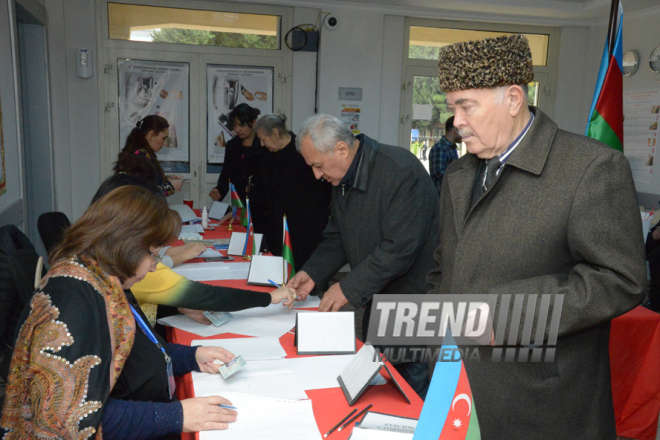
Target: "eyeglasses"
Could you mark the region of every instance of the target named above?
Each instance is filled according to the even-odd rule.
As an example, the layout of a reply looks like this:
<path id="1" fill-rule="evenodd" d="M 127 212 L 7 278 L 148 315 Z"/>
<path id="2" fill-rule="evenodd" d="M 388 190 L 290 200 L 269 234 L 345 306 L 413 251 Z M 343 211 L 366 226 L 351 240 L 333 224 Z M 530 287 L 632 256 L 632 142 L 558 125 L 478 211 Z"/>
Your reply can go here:
<path id="1" fill-rule="evenodd" d="M 156 262 L 157 263 L 161 263 L 163 259 L 160 255 L 149 252 L 149 254 Z"/>

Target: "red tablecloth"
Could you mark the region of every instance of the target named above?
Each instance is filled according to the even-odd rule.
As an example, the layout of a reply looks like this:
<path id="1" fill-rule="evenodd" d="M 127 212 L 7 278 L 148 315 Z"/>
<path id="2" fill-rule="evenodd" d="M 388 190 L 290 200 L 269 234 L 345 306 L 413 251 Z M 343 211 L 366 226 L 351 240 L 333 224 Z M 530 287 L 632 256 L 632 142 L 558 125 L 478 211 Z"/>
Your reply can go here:
<path id="1" fill-rule="evenodd" d="M 374 404 L 370 410 L 409 417 L 418 418 L 424 403 L 393 367 L 388 363 L 388 367 L 411 401 L 409 405 L 383 369 L 381 373 L 389 382 L 383 386 L 370 386 L 353 407 L 349 406 L 343 393 L 339 387 L 335 388 L 305 391 L 311 400 L 316 421 L 321 434 L 325 434 L 331 428 L 354 408 L 362 409 L 369 404 Z M 177 329 L 169 328 L 169 338 L 171 342 L 188 345 L 194 340 L 204 339 L 197 335 Z M 208 282 L 208 284 L 262 291 L 272 291 L 273 287 L 248 286 L 245 280 L 225 280 Z M 192 376 L 188 374 L 177 379 L 177 392 L 180 399 L 194 396 L 192 381 Z M 293 344 L 294 338 L 292 332 L 280 337 L 280 342 L 287 354 L 287 358 L 299 357 Z M 229 238 L 231 232 L 226 230 L 226 223 L 221 226 L 216 226 L 214 231 L 207 231 L 204 235 L 204 239 Z M 329 437 L 333 440 L 340 440 L 347 439 L 352 431 L 352 427 L 340 432 L 335 432 Z M 245 336 L 233 334 L 223 334 L 208 339 L 240 338 Z M 195 434 L 183 434 L 182 438 L 187 440 L 197 438 Z M 234 223 L 234 231 L 245 232 L 245 228 Z M 243 261 L 241 257 L 234 257 L 236 262 Z M 358 349 L 364 344 L 358 341 Z M 204 261 L 198 258 L 191 262 Z"/>
<path id="2" fill-rule="evenodd" d="M 611 325 L 610 344 L 610 359 L 613 396 L 618 435 L 640 440 L 655 440 L 660 406 L 660 315 L 640 306 L 626 314 L 613 320 Z"/>

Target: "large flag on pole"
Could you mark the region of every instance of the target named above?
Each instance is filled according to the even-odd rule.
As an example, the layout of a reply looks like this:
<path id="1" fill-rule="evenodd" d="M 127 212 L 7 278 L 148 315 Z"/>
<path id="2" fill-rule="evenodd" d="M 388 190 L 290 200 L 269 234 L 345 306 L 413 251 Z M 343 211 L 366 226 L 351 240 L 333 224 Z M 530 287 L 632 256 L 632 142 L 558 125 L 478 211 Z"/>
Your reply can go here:
<path id="1" fill-rule="evenodd" d="M 247 214 L 247 225 L 248 223 L 247 230 L 248 228 L 247 235 L 245 245 L 243 251 L 243 256 L 251 256 L 256 254 L 255 246 L 253 225 L 249 205 L 249 199 L 246 199 L 247 209 L 246 208 Z"/>
<path id="2" fill-rule="evenodd" d="M 438 359 L 414 435 L 412 440 L 480 440 L 481 438 L 476 409 L 467 375 L 463 361 L 459 357 L 459 353 L 453 337 L 447 331 L 442 348 L 452 353 L 452 358 L 449 362 Z"/>
<path id="3" fill-rule="evenodd" d="M 596 139 L 615 149 L 623 151 L 623 91 L 622 58 L 622 23 L 623 9 L 620 0 L 613 0 L 611 10 L 608 34 L 601 63 L 586 130 L 586 136 Z"/>
<path id="4" fill-rule="evenodd" d="M 282 256 L 285 263 L 285 274 L 286 280 L 290 280 L 289 279 L 296 274 L 295 268 L 290 234 L 289 233 L 286 215 L 283 218 L 284 237 L 283 240 Z M 285 280 L 284 284 L 287 282 Z"/>

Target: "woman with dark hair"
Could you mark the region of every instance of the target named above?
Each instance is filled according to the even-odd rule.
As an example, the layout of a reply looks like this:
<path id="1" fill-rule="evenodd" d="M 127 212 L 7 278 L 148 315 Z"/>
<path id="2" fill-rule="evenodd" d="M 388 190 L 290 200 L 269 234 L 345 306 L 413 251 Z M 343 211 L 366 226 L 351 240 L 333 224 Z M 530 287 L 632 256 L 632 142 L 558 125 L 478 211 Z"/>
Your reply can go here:
<path id="1" fill-rule="evenodd" d="M 228 116 L 229 120 L 233 125 L 233 129 L 236 134 L 226 145 L 224 163 L 216 187 L 212 189 L 209 195 L 213 200 L 222 200 L 229 191 L 229 182 L 233 183 L 239 196 L 245 205 L 246 192 L 251 178 L 258 174 L 262 158 L 265 152 L 260 146 L 259 140 L 256 136 L 254 126 L 261 111 L 243 103 L 236 106 Z"/>
<path id="2" fill-rule="evenodd" d="M 296 136 L 286 128 L 286 119 L 284 115 L 268 114 L 260 117 L 255 126 L 255 130 L 262 146 L 267 152 L 263 160 L 261 169 L 253 184 L 250 200 L 255 232 L 263 233 L 269 251 L 276 256 L 282 255 L 283 233 L 283 216 L 287 215 L 287 222 L 290 234 L 294 260 L 294 269 L 299 270 L 309 258 L 323 238 L 323 231 L 327 225 L 330 212 L 331 184 L 316 179 L 311 167 L 307 165 L 302 155 L 297 152 L 295 142 Z"/>
<path id="3" fill-rule="evenodd" d="M 227 428 L 227 423 L 236 421 L 236 412 L 218 406 L 231 403 L 220 396 L 175 400 L 173 377 L 193 370 L 216 373 L 219 366 L 216 361 L 228 362 L 235 356 L 220 347 L 191 347 L 169 344 L 154 334 L 129 289 L 156 267 L 156 256 L 160 247 L 176 239 L 180 230 L 180 218 L 163 199 L 141 187 L 127 186 L 112 191 L 90 206 L 83 216 L 66 231 L 63 240 L 49 255 L 53 265 L 21 316 L 22 323 L 13 354 L 0 427 L 7 431 L 3 439 L 56 438 L 151 439 L 179 439 L 182 432 Z"/>
<path id="4" fill-rule="evenodd" d="M 138 122 L 127 138 L 125 146 L 119 155 L 114 167 L 114 172 L 138 175 L 156 184 L 165 196 L 173 195 L 175 191 L 181 191 L 183 182 L 179 176 L 166 176 L 158 160 L 156 155 L 163 147 L 165 142 L 169 135 L 169 124 L 165 118 L 155 115 L 149 115 Z"/>

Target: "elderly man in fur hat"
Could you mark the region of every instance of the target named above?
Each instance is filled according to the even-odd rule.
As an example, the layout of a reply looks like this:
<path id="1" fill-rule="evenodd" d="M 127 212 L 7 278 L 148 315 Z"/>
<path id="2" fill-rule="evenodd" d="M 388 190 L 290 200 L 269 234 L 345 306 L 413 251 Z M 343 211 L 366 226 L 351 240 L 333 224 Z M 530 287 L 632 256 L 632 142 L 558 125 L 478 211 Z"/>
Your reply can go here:
<path id="1" fill-rule="evenodd" d="M 440 84 L 468 153 L 448 167 L 441 190 L 440 245 L 435 252 L 436 267 L 427 277 L 434 287 L 430 294 L 494 294 L 498 300 L 496 308 L 490 311 L 494 330 L 478 349 L 480 362 L 465 362 L 483 439 L 616 439 L 611 391 L 608 347 L 610 320 L 634 308 L 644 299 L 646 279 L 641 223 L 629 164 L 622 154 L 594 140 L 560 130 L 546 114 L 527 103 L 526 84 L 533 80 L 533 66 L 528 40 L 520 34 L 451 45 L 440 49 Z M 557 325 L 553 331 L 552 311 L 562 311 Z"/>

